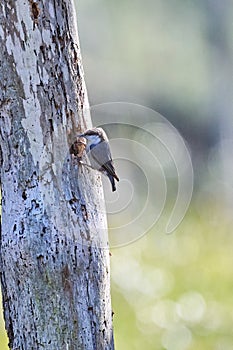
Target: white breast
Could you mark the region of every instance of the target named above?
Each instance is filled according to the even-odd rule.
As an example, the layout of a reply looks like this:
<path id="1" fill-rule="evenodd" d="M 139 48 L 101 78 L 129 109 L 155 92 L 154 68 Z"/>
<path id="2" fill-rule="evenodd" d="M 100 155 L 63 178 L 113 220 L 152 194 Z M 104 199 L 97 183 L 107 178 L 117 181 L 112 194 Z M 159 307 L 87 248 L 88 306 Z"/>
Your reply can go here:
<path id="1" fill-rule="evenodd" d="M 97 135 L 88 135 L 87 137 L 86 135 L 87 142 L 86 151 L 89 152 L 91 145 L 98 145 L 101 141 L 100 137 Z"/>

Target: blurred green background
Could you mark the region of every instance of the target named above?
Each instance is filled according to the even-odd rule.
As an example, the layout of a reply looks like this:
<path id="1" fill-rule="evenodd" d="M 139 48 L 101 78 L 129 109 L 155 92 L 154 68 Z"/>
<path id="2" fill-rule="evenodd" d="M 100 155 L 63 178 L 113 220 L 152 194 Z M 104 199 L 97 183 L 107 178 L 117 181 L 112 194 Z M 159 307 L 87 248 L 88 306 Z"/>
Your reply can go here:
<path id="1" fill-rule="evenodd" d="M 91 105 L 112 101 L 126 101 L 150 107 L 163 115 L 177 128 L 189 145 L 193 163 L 195 179 L 193 198 L 189 209 L 182 223 L 172 235 L 166 235 L 158 224 L 146 235 L 135 243 L 112 250 L 112 296 L 116 349 L 133 350 L 144 348 L 148 350 L 192 350 L 197 349 L 233 350 L 233 253 L 232 211 L 233 197 L 233 118 L 233 83 L 232 79 L 233 45 L 232 41 L 233 25 L 233 2 L 228 0 L 161 0 L 107 1 L 81 0 L 76 3 L 80 39 L 87 86 Z M 0 324 L 0 350 L 8 349 L 2 318 Z"/>

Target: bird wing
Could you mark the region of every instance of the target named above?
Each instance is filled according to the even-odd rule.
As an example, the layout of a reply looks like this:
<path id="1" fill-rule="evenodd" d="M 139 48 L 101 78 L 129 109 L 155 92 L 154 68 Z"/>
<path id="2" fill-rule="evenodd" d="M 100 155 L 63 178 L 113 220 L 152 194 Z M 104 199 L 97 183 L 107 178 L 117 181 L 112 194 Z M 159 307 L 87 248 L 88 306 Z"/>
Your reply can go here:
<path id="1" fill-rule="evenodd" d="M 89 153 L 90 155 L 93 159 L 99 166 L 99 168 L 101 168 L 106 171 L 107 171 L 107 173 L 113 176 L 118 181 L 120 180 L 116 174 L 112 159 L 111 154 L 110 148 L 108 142 L 103 141 L 96 145 L 94 145 L 92 146 Z"/>
<path id="2" fill-rule="evenodd" d="M 119 179 L 117 175 L 116 176 L 115 168 L 114 168 L 112 160 L 102 165 L 102 168 L 107 171 L 107 173 L 114 177 L 118 182 L 119 180 Z"/>

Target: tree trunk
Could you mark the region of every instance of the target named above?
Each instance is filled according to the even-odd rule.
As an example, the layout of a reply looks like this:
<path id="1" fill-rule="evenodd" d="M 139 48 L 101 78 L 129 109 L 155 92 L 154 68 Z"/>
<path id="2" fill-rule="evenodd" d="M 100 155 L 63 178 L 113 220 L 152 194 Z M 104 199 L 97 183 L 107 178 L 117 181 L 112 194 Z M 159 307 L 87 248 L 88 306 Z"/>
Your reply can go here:
<path id="1" fill-rule="evenodd" d="M 91 126 L 86 89 L 85 87 L 73 4 L 71 0 L 32 0 L 18 1 L 2 0 L 0 4 L 0 92 L 1 116 L 0 123 L 2 210 L 1 251 L 1 278 L 5 321 L 11 349 L 18 350 L 47 349 L 51 350 L 92 349 L 114 349 L 113 343 L 109 272 L 109 255 L 107 240 L 107 226 L 101 178 L 95 171 L 78 165 L 69 153 L 69 148 L 78 132 Z"/>

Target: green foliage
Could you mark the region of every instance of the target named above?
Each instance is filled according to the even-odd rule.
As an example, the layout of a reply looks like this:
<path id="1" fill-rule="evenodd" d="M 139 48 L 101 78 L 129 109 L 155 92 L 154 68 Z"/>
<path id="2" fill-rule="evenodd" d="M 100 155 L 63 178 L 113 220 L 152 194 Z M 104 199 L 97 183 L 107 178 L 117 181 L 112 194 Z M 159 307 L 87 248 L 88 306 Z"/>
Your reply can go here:
<path id="1" fill-rule="evenodd" d="M 232 324 L 233 320 L 232 308 L 233 298 L 232 292 L 233 286 L 233 256 L 232 252 L 233 238 L 230 225 L 220 208 L 213 218 L 220 214 L 222 220 L 217 223 L 213 220 L 207 220 L 204 216 L 205 208 L 196 213 L 194 206 L 175 233 L 167 236 L 155 229 L 136 243 L 113 251 L 112 264 L 112 291 L 114 315 L 115 335 L 117 349 L 135 350 L 144 348 L 148 350 L 193 350 L 220 349 L 229 350 L 233 348 Z"/>
<path id="2" fill-rule="evenodd" d="M 8 340 L 5 330 L 3 316 L 2 312 L 0 312 L 0 346 L 1 350 L 6 350 L 10 349 L 8 347 Z M 0 298 L 0 306 L 1 304 L 1 296 Z"/>

